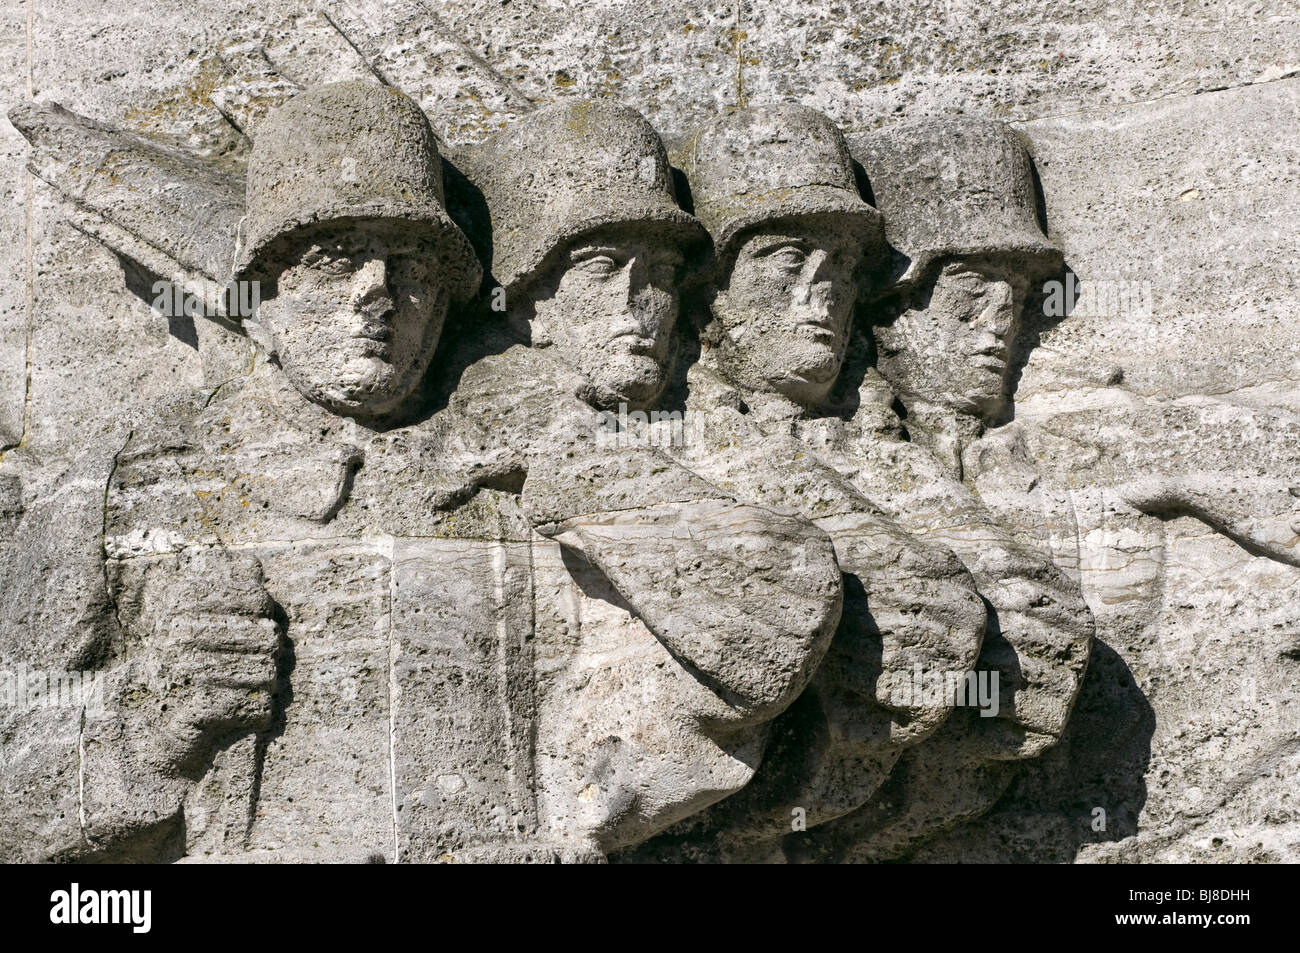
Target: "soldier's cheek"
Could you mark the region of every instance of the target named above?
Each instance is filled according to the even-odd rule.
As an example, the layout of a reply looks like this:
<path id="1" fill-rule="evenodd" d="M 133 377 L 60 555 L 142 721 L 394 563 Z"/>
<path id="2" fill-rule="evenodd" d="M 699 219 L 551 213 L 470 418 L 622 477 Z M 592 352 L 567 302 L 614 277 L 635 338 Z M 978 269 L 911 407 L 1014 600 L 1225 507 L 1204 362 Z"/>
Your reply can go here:
<path id="1" fill-rule="evenodd" d="M 764 302 L 755 301 L 746 309 L 745 324 L 752 336 L 763 339 L 779 336 L 787 337 L 793 335 L 798 325 L 798 321 L 793 303 L 787 298 L 777 297 Z"/>

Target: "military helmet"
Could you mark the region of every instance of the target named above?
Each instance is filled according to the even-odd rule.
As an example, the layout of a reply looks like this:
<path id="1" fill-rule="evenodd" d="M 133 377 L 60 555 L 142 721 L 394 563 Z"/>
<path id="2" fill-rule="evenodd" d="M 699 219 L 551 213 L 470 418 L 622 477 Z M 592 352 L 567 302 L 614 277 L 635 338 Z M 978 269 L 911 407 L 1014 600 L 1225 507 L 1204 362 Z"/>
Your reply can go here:
<path id="1" fill-rule="evenodd" d="M 919 279 L 938 258 L 951 255 L 1010 253 L 1024 257 L 1034 277 L 1051 275 L 1064 263 L 1061 250 L 1047 239 L 1038 222 L 1036 193 L 1029 154 L 1017 134 L 1002 122 L 960 117 L 909 121 L 848 138 L 851 150 L 865 170 L 876 205 L 885 217 L 885 235 L 894 253 L 891 286 L 907 285 Z"/>
<path id="2" fill-rule="evenodd" d="M 466 173 L 483 194 L 491 216 L 491 271 L 498 283 L 507 289 L 524 284 L 543 270 L 574 239 L 608 226 L 627 224 L 664 231 L 686 247 L 707 243 L 707 236 L 697 220 L 678 205 L 666 151 L 655 129 L 632 108 L 577 100 L 544 107 L 463 156 Z"/>
<path id="3" fill-rule="evenodd" d="M 828 214 L 842 215 L 860 228 L 868 258 L 883 247 L 881 216 L 859 193 L 850 153 L 841 132 L 827 116 L 811 108 L 794 105 L 780 105 L 737 110 L 702 127 L 693 137 L 689 148 L 688 171 L 696 214 L 711 234 L 718 259 L 724 262 L 743 231 L 768 221 Z"/>
<path id="4" fill-rule="evenodd" d="M 275 277 L 271 269 L 286 240 L 318 224 L 351 220 L 404 222 L 429 232 L 437 259 L 435 270 L 443 276 L 453 300 L 462 300 L 476 293 L 482 271 L 468 239 L 447 213 L 444 200 L 442 163 L 433 132 L 421 108 L 401 91 L 372 82 L 350 81 L 311 87 L 270 113 L 258 130 L 248 166 L 245 215 L 235 269 L 237 277 L 251 279 Z"/>

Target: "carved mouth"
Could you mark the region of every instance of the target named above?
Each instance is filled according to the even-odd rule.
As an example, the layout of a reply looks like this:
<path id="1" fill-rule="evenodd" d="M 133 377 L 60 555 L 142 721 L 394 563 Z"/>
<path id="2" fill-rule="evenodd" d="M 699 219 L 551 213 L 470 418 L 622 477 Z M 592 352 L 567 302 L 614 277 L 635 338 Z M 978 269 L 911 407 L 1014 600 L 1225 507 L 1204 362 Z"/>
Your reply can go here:
<path id="1" fill-rule="evenodd" d="M 379 359 L 386 362 L 391 360 L 391 347 L 387 342 L 375 341 L 367 338 L 357 337 L 357 350 L 362 357 Z"/>
<path id="2" fill-rule="evenodd" d="M 819 316 L 805 319 L 800 321 L 797 326 L 811 331 L 815 337 L 834 339 L 839 336 L 840 332 L 836 322 L 829 316 Z"/>
<path id="3" fill-rule="evenodd" d="M 391 357 L 393 329 L 389 324 L 368 319 L 354 329 L 349 338 L 357 343 L 353 346 L 363 357 L 387 360 Z"/>
<path id="4" fill-rule="evenodd" d="M 389 343 L 392 338 L 392 328 L 387 326 L 371 325 L 363 328 L 352 336 L 357 339 L 371 341 L 381 343 Z"/>
<path id="5" fill-rule="evenodd" d="M 988 345 L 976 351 L 972 359 L 975 364 L 999 370 L 1004 369 L 1009 362 L 1008 350 L 1004 344 Z"/>
<path id="6" fill-rule="evenodd" d="M 654 341 L 645 337 L 636 331 L 626 331 L 611 337 L 606 346 L 616 345 L 629 352 L 636 354 L 651 354 L 654 349 Z"/>
<path id="7" fill-rule="evenodd" d="M 394 335 L 391 308 L 380 306 L 372 308 L 363 308 L 348 315 L 352 328 L 351 338 L 363 342 L 362 347 L 367 356 L 387 357 Z"/>
<path id="8" fill-rule="evenodd" d="M 799 327 L 808 329 L 814 337 L 821 340 L 832 341 L 838 338 L 839 334 L 835 329 L 829 326 L 815 322 L 802 322 Z"/>

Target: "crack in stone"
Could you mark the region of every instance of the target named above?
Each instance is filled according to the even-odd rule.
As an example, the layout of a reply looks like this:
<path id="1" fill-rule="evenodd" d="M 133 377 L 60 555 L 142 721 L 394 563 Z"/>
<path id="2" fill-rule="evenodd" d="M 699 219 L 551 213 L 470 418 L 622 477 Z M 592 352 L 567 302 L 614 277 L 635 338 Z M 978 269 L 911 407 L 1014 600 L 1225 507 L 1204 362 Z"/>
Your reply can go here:
<path id="1" fill-rule="evenodd" d="M 401 863 L 400 844 L 399 811 L 396 764 L 396 750 L 397 734 L 395 704 L 397 672 L 395 667 L 393 620 L 396 609 L 395 591 L 397 586 L 397 542 L 395 537 L 389 536 L 385 540 L 387 547 L 389 589 L 388 596 L 387 642 L 388 676 L 387 680 L 389 731 L 389 765 L 394 845 L 394 864 Z"/>
<path id="2" fill-rule="evenodd" d="M 104 585 L 105 597 L 112 611 L 118 637 L 121 641 L 122 659 L 126 659 L 127 645 L 122 626 L 119 602 L 114 594 L 109 574 L 108 534 L 109 524 L 109 499 L 114 478 L 119 465 L 120 458 L 130 444 L 134 434 L 133 430 L 128 432 L 126 439 L 114 455 L 104 484 L 100 541 L 100 559 Z"/>
<path id="3" fill-rule="evenodd" d="M 737 108 L 742 109 L 747 105 L 743 79 L 743 64 L 744 60 L 743 47 L 743 36 L 741 10 L 741 0 L 735 0 L 733 23 L 733 45 L 736 58 L 736 76 L 735 80 L 736 102 Z"/>
<path id="4" fill-rule="evenodd" d="M 339 35 L 357 55 L 365 66 L 372 74 L 377 79 L 386 86 L 394 86 L 371 61 L 370 57 L 366 55 L 360 47 L 330 14 L 324 2 L 317 4 L 317 10 L 325 20 Z"/>
<path id="5" fill-rule="evenodd" d="M 536 108 L 537 104 L 509 81 L 507 77 L 496 69 L 467 43 L 455 35 L 433 11 L 428 3 L 422 3 L 421 8 L 432 26 L 444 40 L 457 46 L 471 62 L 481 70 L 505 92 L 520 105 L 530 109 Z"/>

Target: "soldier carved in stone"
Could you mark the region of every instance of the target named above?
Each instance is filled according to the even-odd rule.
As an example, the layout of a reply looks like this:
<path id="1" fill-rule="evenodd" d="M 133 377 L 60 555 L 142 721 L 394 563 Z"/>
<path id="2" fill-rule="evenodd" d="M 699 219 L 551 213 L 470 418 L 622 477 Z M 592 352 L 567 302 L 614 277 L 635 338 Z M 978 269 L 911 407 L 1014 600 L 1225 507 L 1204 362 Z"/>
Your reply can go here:
<path id="1" fill-rule="evenodd" d="M 80 816 L 62 840 L 27 841 L 33 854 L 248 860 L 588 858 L 634 842 L 744 785 L 761 756 L 769 723 L 798 695 L 822 656 L 840 613 L 842 590 L 830 540 L 809 522 L 741 504 L 658 454 L 590 454 L 598 404 L 651 401 L 667 379 L 681 259 L 707 236 L 674 202 L 662 144 L 635 112 L 591 106 L 539 115 L 501 138 L 496 158 L 537 186 L 523 195 L 551 203 L 549 219 L 505 196 L 493 201 L 498 229 L 522 210 L 511 231 L 496 235 L 497 262 L 537 344 L 488 355 L 443 387 L 455 400 L 429 416 L 423 384 L 449 309 L 476 289 L 480 268 L 443 206 L 442 165 L 426 118 L 406 96 L 373 83 L 340 83 L 304 91 L 261 123 L 250 161 L 236 276 L 261 283 L 261 308 L 242 328 L 262 346 L 252 371 L 145 415 L 112 463 L 104 537 L 108 594 L 121 627 L 103 664 L 128 690 L 112 692 L 104 729 L 88 720 Z M 222 210 L 234 207 L 226 183 L 173 154 L 58 109 L 34 112 L 31 127 L 57 129 L 56 146 L 84 133 Z M 123 233 L 144 233 L 164 261 L 195 257 L 138 204 L 100 202 L 106 240 L 138 253 Z M 495 329 L 465 314 L 458 347 L 484 357 Z M 765 553 L 795 547 L 807 555 L 798 567 L 774 565 Z M 222 241 L 220 228 L 205 240 L 204 263 Z M 567 189 L 548 189 L 544 175 L 568 176 Z M 55 785 L 67 772 L 37 767 Z"/>
<path id="2" fill-rule="evenodd" d="M 290 100 L 260 132 L 248 169 L 247 209 L 236 270 L 236 279 L 266 283 L 258 315 L 268 352 L 301 395 L 340 416 L 372 420 L 397 416 L 421 383 L 439 341 L 450 301 L 463 302 L 477 290 L 481 269 L 467 239 L 445 211 L 441 164 L 428 122 L 413 102 L 392 88 L 356 83 L 322 87 Z"/>
<path id="3" fill-rule="evenodd" d="M 1059 271 L 1062 255 L 1040 232 L 1029 156 L 1016 136 L 1002 124 L 955 119 L 902 124 L 850 141 L 866 170 L 878 205 L 886 217 L 886 233 L 895 260 L 877 305 L 867 307 L 879 371 L 906 412 L 905 431 L 957 480 L 968 482 L 973 468 L 963 464 L 962 450 L 1007 409 L 1013 348 L 1029 285 Z M 964 541 L 959 520 L 948 535 L 963 558 L 995 560 L 975 571 L 1004 585 L 1011 577 L 1036 578 L 1048 589 L 1028 605 L 1058 606 L 1063 611 L 1034 621 L 1035 611 L 1015 610 L 1016 598 L 1003 605 L 988 592 L 1008 632 L 1023 626 L 1040 632 L 1030 642 L 1045 651 L 1062 637 L 1072 664 L 1069 674 L 1023 660 L 1016 681 L 1046 678 L 1065 694 L 1035 702 L 1027 684 L 1009 707 L 1015 720 L 1050 739 L 1063 726 L 1086 657 L 1091 625 L 1075 582 L 1044 565 L 1011 567 L 1022 559 L 1042 562 L 1006 538 L 995 548 L 983 540 Z M 1029 536 L 1048 557 L 1066 548 L 1073 537 L 1070 519 L 1051 521 L 1051 539 Z M 1040 528 L 1044 519 L 1029 523 L 995 507 L 996 518 L 1022 539 L 1030 525 Z M 873 400 L 862 401 L 869 413 L 882 402 L 879 390 Z M 882 486 L 880 491 L 892 499 L 899 493 Z M 862 440 L 861 452 L 879 453 Z M 870 480 L 869 466 L 861 467 L 862 480 Z M 1077 564 L 1061 555 L 1067 571 Z M 1009 628 L 1012 612 L 1022 620 Z M 980 501 L 989 506 L 989 494 L 981 492 Z"/>
<path id="4" fill-rule="evenodd" d="M 291 674 L 293 712 L 273 727 L 269 702 L 244 717 L 201 712 L 200 722 L 217 721 L 226 745 L 239 742 L 186 797 L 184 852 L 197 857 L 290 850 L 285 856 L 384 856 L 394 853 L 388 775 L 387 640 L 366 643 L 383 617 L 377 590 L 348 576 L 392 573 L 392 556 L 362 544 L 361 529 L 405 535 L 412 521 L 450 507 L 478 485 L 457 468 L 456 440 L 430 430 L 390 431 L 392 420 L 409 413 L 438 342 L 450 301 L 463 301 L 475 292 L 481 272 L 468 242 L 443 209 L 441 164 L 428 122 L 415 104 L 398 92 L 370 83 L 344 83 L 310 89 L 274 113 L 260 130 L 248 172 L 247 210 L 236 276 L 261 283 L 263 303 L 248 330 L 266 346 L 252 373 L 142 423 L 120 455 L 109 493 L 108 576 L 128 646 L 137 642 L 145 660 L 167 645 L 178 646 L 177 665 L 202 661 L 184 654 L 190 643 L 161 640 L 158 625 L 183 627 L 201 647 L 216 641 L 220 651 L 249 653 L 260 647 L 248 637 L 232 648 L 228 624 L 212 625 L 224 597 L 213 588 L 227 562 L 244 568 L 251 607 L 229 598 L 227 612 L 271 615 L 290 640 L 281 674 Z M 185 712 L 208 698 L 172 676 L 135 701 L 143 718 L 158 710 Z M 331 810 L 305 828 L 289 814 L 291 801 L 316 784 L 335 790 Z M 352 728 L 340 728 L 328 750 L 317 751 L 313 708 L 352 709 Z M 202 677 L 225 685 L 229 666 L 243 664 L 237 653 L 200 666 Z M 344 625 L 337 606 L 321 617 L 318 588 L 356 617 Z M 347 821 L 351 846 L 330 843 L 331 819 Z M 211 760 L 214 740 L 194 738 L 188 757 Z M 393 476 L 410 468 L 421 474 L 419 485 L 405 490 Z M 299 538 L 292 567 L 278 539 Z M 257 686 L 269 692 L 275 670 Z"/>
<path id="5" fill-rule="evenodd" d="M 831 534 L 846 581 L 846 609 L 827 658 L 796 706 L 777 724 L 773 755 L 746 789 L 698 821 L 719 826 L 719 840 L 739 855 L 764 856 L 776 838 L 789 833 L 791 808 L 799 805 L 811 827 L 863 804 L 886 778 L 903 748 L 920 743 L 952 712 L 949 704 L 905 697 L 899 690 L 916 670 L 966 674 L 974 663 L 984 629 L 984 609 L 968 573 L 949 551 L 909 536 L 801 440 L 803 427 L 816 427 L 842 368 L 864 258 L 876 259 L 883 248 L 880 215 L 858 195 L 847 147 L 831 120 L 809 108 L 786 106 L 740 110 L 701 129 L 692 140 L 688 167 L 696 212 L 712 234 L 715 258 L 705 284 L 711 315 L 703 356 L 690 373 L 688 412 L 699 416 L 675 456 L 701 474 L 763 506 L 802 513 Z"/>
<path id="6" fill-rule="evenodd" d="M 1074 581 L 1006 529 L 941 462 L 927 444 L 911 442 L 889 406 L 894 395 L 874 371 L 862 374 L 862 353 L 853 354 L 854 367 L 846 366 L 850 307 L 842 302 L 859 287 L 852 274 L 834 270 L 833 257 L 817 249 L 816 231 L 791 227 L 794 216 L 781 217 L 780 205 L 750 237 L 751 246 L 791 257 L 810 251 L 804 270 L 821 269 L 820 282 L 801 283 L 797 269 L 772 265 L 767 294 L 753 295 L 750 308 L 736 288 L 745 254 L 728 223 L 741 217 L 755 196 L 720 172 L 710 156 L 699 151 L 712 142 L 708 134 L 697 139 L 693 192 L 699 214 L 720 237 L 718 290 L 711 293 L 714 347 L 706 351 L 691 394 L 699 402 L 709 394 L 710 366 L 743 381 L 746 365 L 768 364 L 769 383 L 742 389 L 745 418 L 783 423 L 805 454 L 823 460 L 855 493 L 880 502 L 886 512 L 941 553 L 950 547 L 964 560 L 988 605 L 990 628 L 973 668 L 976 678 L 997 678 L 998 707 L 983 714 L 964 706 L 919 745 L 891 750 L 887 776 L 858 770 L 858 801 L 814 820 L 820 822 L 859 808 L 834 826 L 840 847 L 853 843 L 863 857 L 887 857 L 918 835 L 988 806 L 1012 778 L 1003 761 L 1041 754 L 1062 732 L 1079 684 L 1091 634 L 1091 618 Z M 857 192 L 847 152 L 834 127 L 804 110 L 770 110 L 788 121 L 770 137 L 786 149 L 799 142 L 804 158 L 821 157 L 820 167 L 804 172 L 802 182 L 782 181 L 782 196 L 806 194 L 801 204 L 814 204 L 831 183 L 839 183 L 834 202 L 821 199 L 824 208 L 851 206 Z M 783 395 L 776 350 L 751 341 L 753 327 L 774 321 L 773 314 L 786 314 L 792 332 L 804 327 L 803 350 L 785 347 L 801 357 L 820 333 L 829 371 L 810 401 Z M 736 155 L 762 155 L 751 140 L 758 137 L 740 118 L 718 122 L 715 150 L 736 165 Z M 850 587 L 842 629 L 813 688 L 841 673 L 845 682 L 870 670 L 860 659 L 833 667 L 837 648 L 850 643 L 846 630 L 853 601 Z M 867 231 L 857 236 L 875 275 L 881 273 L 879 236 Z M 923 669 L 952 668 L 956 660 L 931 648 Z M 913 562 L 895 576 L 912 576 L 918 585 L 930 577 Z M 799 170 L 799 161 L 787 158 L 761 167 Z M 841 566 L 851 572 L 852 550 L 840 552 Z M 805 502 L 825 507 L 824 489 Z M 801 139 L 790 132 L 811 125 L 813 133 Z M 808 840 L 793 837 L 791 847 L 807 850 Z M 864 280 L 860 288 L 868 298 L 875 286 Z M 746 473 L 763 472 L 752 465 L 736 469 Z M 749 348 L 756 356 L 737 360 Z M 879 688 L 898 683 L 881 678 Z M 873 606 L 869 583 L 865 603 Z"/>
<path id="7" fill-rule="evenodd" d="M 831 856 L 865 859 L 891 856 L 957 818 L 976 816 L 997 798 L 1011 778 L 1009 760 L 1037 754 L 1062 734 L 1082 677 L 1093 621 L 1081 598 L 1080 569 L 1110 630 L 1121 616 L 1151 614 L 1161 561 L 1160 545 L 1127 523 L 1121 552 L 1097 551 L 1100 538 L 1081 533 L 1079 503 L 1095 513 L 1115 511 L 1115 502 L 1097 501 L 1094 486 L 1125 472 L 1150 474 L 1116 489 L 1113 500 L 1155 513 L 1186 511 L 1284 561 L 1293 561 L 1286 494 L 1274 480 L 1252 500 L 1255 510 L 1281 514 L 1277 519 L 1242 520 L 1234 493 L 1209 502 L 1196 478 L 1163 478 L 1153 446 L 1165 445 L 1197 412 L 1188 408 L 1133 408 L 1138 398 L 1126 394 L 1100 427 L 1089 412 L 1063 415 L 1048 431 L 1012 419 L 1013 368 L 1022 349 L 1025 305 L 1063 268 L 1060 250 L 1042 235 L 1030 157 L 1020 139 L 1002 123 L 970 119 L 916 120 L 851 138 L 850 145 L 866 171 L 894 255 L 892 274 L 868 310 L 876 369 L 868 370 L 860 390 L 862 423 L 847 460 L 860 484 L 908 526 L 945 540 L 962 556 L 995 610 L 982 664 L 997 665 L 1014 694 L 1005 719 L 990 725 L 970 720 L 945 725 L 930 744 L 908 753 L 876 800 L 821 832 Z M 906 416 L 900 421 L 885 406 L 896 398 Z M 896 469 L 888 480 L 879 480 L 884 460 Z"/>
<path id="8" fill-rule="evenodd" d="M 395 615 L 422 620 L 393 595 L 405 575 L 413 602 L 445 584 L 420 573 L 420 546 L 373 541 L 435 535 L 431 527 L 483 488 L 478 477 L 511 467 L 459 438 L 454 424 L 392 429 L 392 420 L 410 411 L 438 340 L 449 300 L 462 301 L 476 289 L 480 266 L 442 207 L 442 168 L 427 120 L 410 99 L 375 84 L 351 83 L 311 89 L 268 118 L 252 155 L 241 275 L 264 284 L 263 327 L 251 328 L 275 358 L 259 357 L 253 372 L 150 415 L 117 456 L 107 499 L 106 576 L 122 630 L 110 681 L 133 677 L 144 689 L 110 694 L 106 728 L 88 733 L 81 837 L 85 850 L 120 849 L 130 856 L 329 858 L 413 855 L 430 848 L 415 824 L 395 830 L 392 778 L 419 798 L 425 764 L 438 763 L 445 778 L 494 749 L 501 706 L 494 668 L 459 692 L 466 732 L 421 730 L 419 698 L 390 698 L 389 674 L 399 654 L 415 650 L 431 629 L 414 622 L 385 631 Z M 488 603 L 504 572 L 453 534 L 448 546 L 466 562 L 454 574 Z M 485 627 L 495 650 L 502 620 L 479 604 L 461 604 L 436 614 L 471 645 Z M 506 826 L 451 805 L 442 811 L 461 820 L 442 841 L 458 844 Z M 483 491 L 476 513 L 458 513 L 466 536 L 500 540 L 504 532 Z M 310 816 L 293 807 L 316 789 L 326 793 Z M 390 745 L 393 726 L 407 719 L 401 745 Z M 279 656 L 279 705 L 270 706 Z M 493 790 L 507 806 L 517 792 Z"/>
<path id="9" fill-rule="evenodd" d="M 580 102 L 549 107 L 485 145 L 471 173 L 492 210 L 492 271 L 507 299 L 511 325 L 531 346 L 516 344 L 467 368 L 452 404 L 485 419 L 529 459 L 522 501 L 535 527 L 562 547 L 538 555 L 538 795 L 557 832 L 588 837 L 605 851 L 631 845 L 745 786 L 762 755 L 770 722 L 795 699 L 820 661 L 840 612 L 839 575 L 828 538 L 805 519 L 752 506 L 679 465 L 656 447 L 600 443 L 598 407 L 650 408 L 663 390 L 671 368 L 681 265 L 708 242 L 703 228 L 677 205 L 663 145 L 644 118 L 627 109 Z M 793 564 L 769 554 L 802 549 L 806 559 Z"/>

